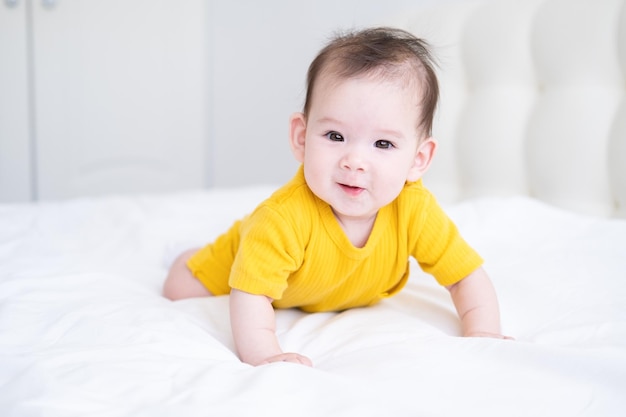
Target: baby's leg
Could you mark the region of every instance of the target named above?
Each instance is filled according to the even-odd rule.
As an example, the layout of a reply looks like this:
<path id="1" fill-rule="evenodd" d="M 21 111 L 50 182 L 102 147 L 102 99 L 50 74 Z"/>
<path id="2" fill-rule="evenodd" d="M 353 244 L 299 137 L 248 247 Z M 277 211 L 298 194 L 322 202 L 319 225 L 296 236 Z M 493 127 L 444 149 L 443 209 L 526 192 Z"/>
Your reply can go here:
<path id="1" fill-rule="evenodd" d="M 170 269 L 163 288 L 163 295 L 170 300 L 176 300 L 188 298 L 210 296 L 211 292 L 196 278 L 192 274 L 187 265 L 188 260 L 198 249 L 192 249 L 184 252 L 176 258 Z"/>

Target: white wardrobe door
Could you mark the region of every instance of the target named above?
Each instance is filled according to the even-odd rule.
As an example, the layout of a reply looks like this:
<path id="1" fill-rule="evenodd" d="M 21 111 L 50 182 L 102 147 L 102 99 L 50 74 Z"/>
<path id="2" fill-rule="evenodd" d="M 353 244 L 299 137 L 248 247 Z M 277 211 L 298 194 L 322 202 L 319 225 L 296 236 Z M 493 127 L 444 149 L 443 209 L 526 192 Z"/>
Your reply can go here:
<path id="1" fill-rule="evenodd" d="M 179 2 L 160 0 L 127 1 L 115 0 L 92 2 L 58 0 L 33 3 L 35 111 L 37 158 L 37 186 L 39 199 L 49 199 L 102 194 L 163 192 L 206 186 L 208 75 L 207 3 L 201 0 Z"/>
<path id="2" fill-rule="evenodd" d="M 26 10 L 25 1 L 17 1 L 13 2 L 3 1 L 0 4 L 0 183 L 0 203 L 22 201 L 27 201 L 31 199 L 31 153 L 28 124 L 28 87 Z"/>

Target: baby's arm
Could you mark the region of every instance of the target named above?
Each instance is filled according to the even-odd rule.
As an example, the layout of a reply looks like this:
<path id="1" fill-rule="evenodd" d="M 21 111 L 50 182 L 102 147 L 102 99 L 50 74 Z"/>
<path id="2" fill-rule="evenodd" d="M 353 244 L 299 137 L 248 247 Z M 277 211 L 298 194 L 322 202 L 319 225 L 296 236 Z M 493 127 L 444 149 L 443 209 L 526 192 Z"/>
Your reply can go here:
<path id="1" fill-rule="evenodd" d="M 296 353 L 283 353 L 279 345 L 275 332 L 275 315 L 271 299 L 262 295 L 256 295 L 233 289 L 230 295 L 230 314 L 232 331 L 236 349 L 242 361 L 255 366 L 275 362 L 292 362 L 312 366 L 310 359 Z"/>
<path id="2" fill-rule="evenodd" d="M 501 335 L 499 307 L 495 290 L 488 276 L 482 267 L 476 270 L 460 281 L 451 286 L 447 287 L 450 292 L 454 304 L 461 320 L 463 336 L 494 337 L 494 338 L 511 339 L 513 338 Z"/>

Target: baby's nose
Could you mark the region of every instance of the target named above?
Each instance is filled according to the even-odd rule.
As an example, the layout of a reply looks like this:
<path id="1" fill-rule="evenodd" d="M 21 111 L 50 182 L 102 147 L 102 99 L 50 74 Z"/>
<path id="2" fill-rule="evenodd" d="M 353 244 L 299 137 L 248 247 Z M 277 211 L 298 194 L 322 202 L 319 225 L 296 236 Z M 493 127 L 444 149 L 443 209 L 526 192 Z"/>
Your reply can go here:
<path id="1" fill-rule="evenodd" d="M 341 160 L 340 164 L 343 169 L 358 171 L 364 171 L 367 166 L 366 158 L 361 149 L 355 148 L 350 148 L 344 155 Z"/>

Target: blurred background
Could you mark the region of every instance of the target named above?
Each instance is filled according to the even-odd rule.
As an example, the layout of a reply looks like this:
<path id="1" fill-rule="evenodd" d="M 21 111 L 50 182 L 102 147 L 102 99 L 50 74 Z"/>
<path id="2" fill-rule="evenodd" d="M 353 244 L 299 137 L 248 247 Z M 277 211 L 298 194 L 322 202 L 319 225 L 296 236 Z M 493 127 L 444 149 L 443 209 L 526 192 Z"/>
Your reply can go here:
<path id="1" fill-rule="evenodd" d="M 289 115 L 301 109 L 304 98 L 306 67 L 334 31 L 399 22 L 409 11 L 437 4 L 472 0 L 320 0 L 316 1 L 186 0 L 177 2 L 161 0 L 0 0 L 0 202 L 29 202 L 98 195 L 163 192 L 214 187 L 239 187 L 258 184 L 280 184 L 292 177 L 297 165 L 290 152 L 287 140 Z"/>

